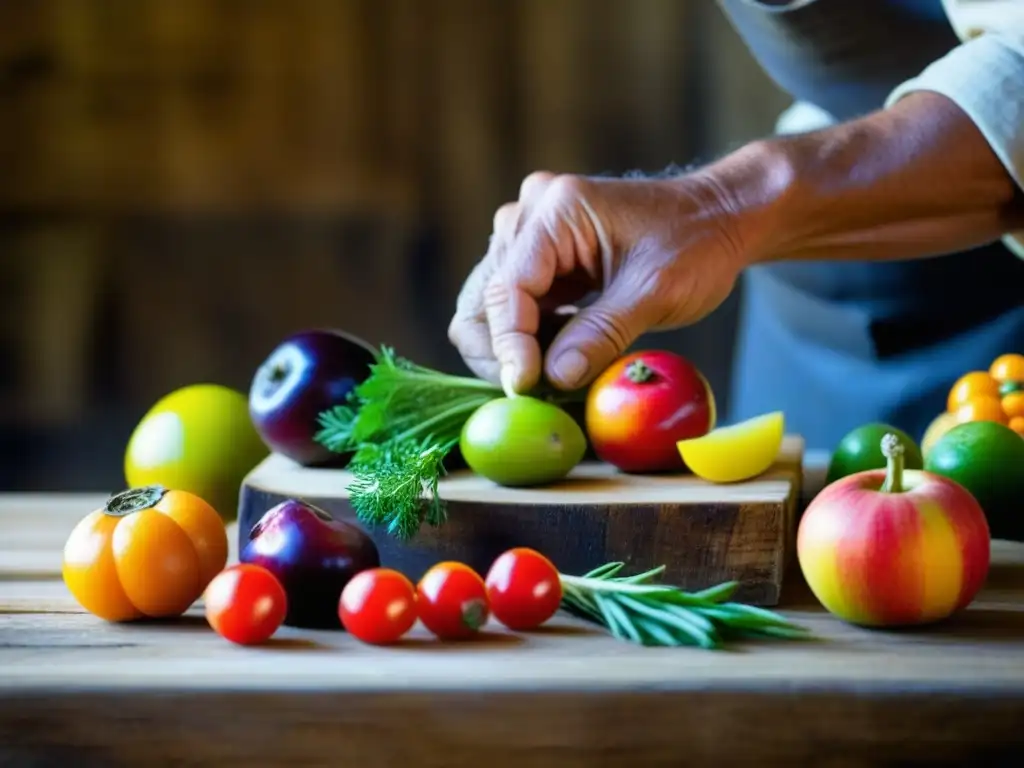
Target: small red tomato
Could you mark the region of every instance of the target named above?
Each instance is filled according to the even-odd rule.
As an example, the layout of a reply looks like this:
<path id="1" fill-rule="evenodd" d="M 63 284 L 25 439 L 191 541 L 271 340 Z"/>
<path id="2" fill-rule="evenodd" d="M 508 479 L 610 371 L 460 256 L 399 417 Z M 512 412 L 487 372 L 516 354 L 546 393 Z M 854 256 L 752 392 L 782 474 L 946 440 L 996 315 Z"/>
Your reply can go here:
<path id="1" fill-rule="evenodd" d="M 283 586 L 271 572 L 260 566 L 249 564 L 238 564 L 226 568 L 213 578 L 204 593 L 205 612 L 208 622 L 215 631 L 227 640 L 240 645 L 251 645 L 263 643 L 273 635 L 282 623 L 287 609 L 287 598 Z"/>
<path id="2" fill-rule="evenodd" d="M 494 561 L 486 577 L 487 592 L 491 610 L 497 620 L 513 631 L 527 631 L 540 626 L 552 617 L 559 608 L 562 597 L 562 587 L 558 571 L 551 561 L 537 551 L 527 548 L 515 548 L 505 552 Z"/>
<path id="3" fill-rule="evenodd" d="M 437 637 L 444 640 L 466 639 L 476 634 L 481 626 L 486 623 L 490 613 L 485 582 L 473 569 L 462 563 L 447 561 L 436 564 L 424 574 L 417 586 L 417 602 L 420 621 Z"/>
<path id="4" fill-rule="evenodd" d="M 341 594 L 339 602 L 339 617 L 346 630 L 359 640 L 369 644 L 382 645 L 394 643 L 411 629 L 417 618 L 416 591 L 410 580 L 400 572 L 386 568 L 379 567 L 361 571 L 347 583 Z"/>
<path id="5" fill-rule="evenodd" d="M 698 369 L 685 358 L 667 351 L 645 351 L 623 356 L 608 368 L 592 383 L 587 396 L 585 416 L 587 433 L 597 457 L 626 472 L 643 473 L 686 469 L 676 445 L 681 440 L 702 436 L 715 427 L 716 419 L 716 404 L 710 385 Z"/>

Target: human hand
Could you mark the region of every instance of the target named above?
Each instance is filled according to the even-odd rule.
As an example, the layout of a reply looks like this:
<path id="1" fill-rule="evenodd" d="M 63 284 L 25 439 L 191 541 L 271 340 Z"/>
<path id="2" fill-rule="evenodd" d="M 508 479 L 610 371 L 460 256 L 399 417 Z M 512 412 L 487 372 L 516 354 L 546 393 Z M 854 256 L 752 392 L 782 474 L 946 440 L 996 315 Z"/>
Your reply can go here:
<path id="1" fill-rule="evenodd" d="M 708 177 L 694 174 L 672 179 L 611 179 L 534 173 L 523 182 L 518 201 L 502 206 L 495 215 L 489 250 L 464 283 L 448 335 L 476 376 L 504 385 L 506 391 L 523 392 L 538 384 L 542 372 L 553 386 L 567 390 L 585 386 L 645 332 L 683 326 L 700 320 L 725 301 L 745 263 L 730 203 Z M 543 355 L 536 337 L 542 314 L 579 301 L 595 291 L 600 295 L 571 318 Z"/>

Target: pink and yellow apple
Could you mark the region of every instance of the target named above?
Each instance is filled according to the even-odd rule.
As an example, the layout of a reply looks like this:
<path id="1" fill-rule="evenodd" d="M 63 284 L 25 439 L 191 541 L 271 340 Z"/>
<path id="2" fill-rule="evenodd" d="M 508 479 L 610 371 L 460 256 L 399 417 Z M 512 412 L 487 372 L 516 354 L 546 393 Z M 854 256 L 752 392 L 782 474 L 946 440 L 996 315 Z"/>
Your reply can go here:
<path id="1" fill-rule="evenodd" d="M 797 555 L 803 575 L 814 595 L 830 613 L 852 624 L 877 627 L 923 624 L 944 619 L 970 604 L 987 578 L 990 561 L 990 531 L 979 502 L 964 488 L 950 479 L 919 470 L 903 470 L 901 442 L 889 433 L 881 441 L 888 468 L 861 472 L 838 480 L 821 491 L 806 509 L 797 533 Z"/>

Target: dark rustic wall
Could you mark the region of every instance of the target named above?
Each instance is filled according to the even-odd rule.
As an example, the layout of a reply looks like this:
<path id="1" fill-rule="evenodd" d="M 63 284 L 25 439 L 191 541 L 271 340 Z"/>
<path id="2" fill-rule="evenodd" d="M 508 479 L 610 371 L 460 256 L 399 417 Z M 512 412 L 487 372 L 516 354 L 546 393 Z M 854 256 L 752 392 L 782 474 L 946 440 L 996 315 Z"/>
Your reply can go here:
<path id="1" fill-rule="evenodd" d="M 0 6 L 0 488 L 117 487 L 124 440 L 135 421 L 158 396 L 182 384 L 211 379 L 245 389 L 255 366 L 281 336 L 306 325 L 336 325 L 390 345 L 426 364 L 459 370 L 444 333 L 459 284 L 486 244 L 493 212 L 532 169 L 611 173 L 706 159 L 769 129 L 784 101 L 756 67 L 712 3 L 695 0 L 531 0 L 480 3 L 471 0 L 25 0 Z M 693 356 L 721 391 L 728 378 L 735 299 L 700 326 L 650 341 Z"/>

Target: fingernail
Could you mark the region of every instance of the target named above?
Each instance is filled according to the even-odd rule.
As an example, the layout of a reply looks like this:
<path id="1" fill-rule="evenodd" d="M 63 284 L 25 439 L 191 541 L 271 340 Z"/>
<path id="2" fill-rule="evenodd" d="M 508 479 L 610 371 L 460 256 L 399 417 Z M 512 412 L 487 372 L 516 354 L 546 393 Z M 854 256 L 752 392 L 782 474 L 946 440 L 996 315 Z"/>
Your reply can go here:
<path id="1" fill-rule="evenodd" d="M 514 367 L 508 363 L 502 366 L 500 373 L 500 381 L 506 397 L 512 398 L 517 395 L 513 385 L 516 377 Z"/>
<path id="2" fill-rule="evenodd" d="M 565 385 L 571 387 L 577 385 L 586 375 L 589 369 L 589 363 L 586 357 L 578 350 L 570 349 L 560 355 L 555 361 L 552 367 L 552 375 Z"/>

